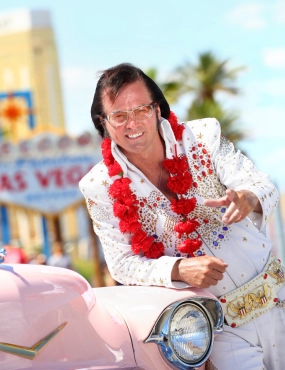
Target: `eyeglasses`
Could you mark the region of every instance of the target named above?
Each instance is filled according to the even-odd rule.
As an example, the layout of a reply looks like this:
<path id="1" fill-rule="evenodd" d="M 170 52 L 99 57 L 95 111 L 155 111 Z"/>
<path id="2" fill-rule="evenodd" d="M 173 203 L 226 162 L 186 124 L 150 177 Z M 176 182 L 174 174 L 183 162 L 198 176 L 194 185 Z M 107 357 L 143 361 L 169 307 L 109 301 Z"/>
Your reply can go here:
<path id="1" fill-rule="evenodd" d="M 128 121 L 130 112 L 134 117 L 136 121 L 143 121 L 148 119 L 152 116 L 154 107 L 157 103 L 150 103 L 152 104 L 142 105 L 140 106 L 128 111 L 119 111 L 113 112 L 106 116 L 106 118 L 113 127 L 119 127 L 125 125 Z"/>

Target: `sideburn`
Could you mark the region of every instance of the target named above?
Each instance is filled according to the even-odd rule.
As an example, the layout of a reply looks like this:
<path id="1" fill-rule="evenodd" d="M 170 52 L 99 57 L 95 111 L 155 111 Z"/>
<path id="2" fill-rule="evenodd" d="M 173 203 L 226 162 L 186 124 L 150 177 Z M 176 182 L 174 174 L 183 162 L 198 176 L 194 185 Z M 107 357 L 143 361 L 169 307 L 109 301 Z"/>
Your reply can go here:
<path id="1" fill-rule="evenodd" d="M 156 109 L 155 108 L 156 120 L 156 128 L 158 132 L 159 130 L 159 122 L 158 113 Z"/>
<path id="2" fill-rule="evenodd" d="M 104 138 L 110 138 L 110 135 L 107 129 L 105 121 L 105 119 L 103 123 L 102 121 L 102 126 L 104 130 Z"/>

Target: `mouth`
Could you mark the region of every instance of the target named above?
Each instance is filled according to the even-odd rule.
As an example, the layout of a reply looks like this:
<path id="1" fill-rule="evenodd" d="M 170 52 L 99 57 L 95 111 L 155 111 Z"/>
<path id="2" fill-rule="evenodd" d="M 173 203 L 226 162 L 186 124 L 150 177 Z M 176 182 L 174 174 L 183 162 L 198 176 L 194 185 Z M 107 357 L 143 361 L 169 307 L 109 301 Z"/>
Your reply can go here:
<path id="1" fill-rule="evenodd" d="M 143 134 L 143 132 L 141 132 L 139 133 L 125 135 L 130 139 L 135 139 L 142 136 Z"/>

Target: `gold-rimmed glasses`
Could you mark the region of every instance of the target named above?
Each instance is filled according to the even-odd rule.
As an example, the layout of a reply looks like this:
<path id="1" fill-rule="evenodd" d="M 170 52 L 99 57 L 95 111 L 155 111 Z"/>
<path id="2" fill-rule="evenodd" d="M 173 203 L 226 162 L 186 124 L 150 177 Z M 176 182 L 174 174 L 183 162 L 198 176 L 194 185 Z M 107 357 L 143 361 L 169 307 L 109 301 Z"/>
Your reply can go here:
<path id="1" fill-rule="evenodd" d="M 122 111 L 117 111 L 113 112 L 106 116 L 106 118 L 110 124 L 114 127 L 119 127 L 125 125 L 128 121 L 129 117 L 129 113 L 133 115 L 136 121 L 143 121 L 148 119 L 152 116 L 154 108 L 156 104 L 156 103 L 152 102 L 152 103 L 136 107 L 130 110 Z"/>

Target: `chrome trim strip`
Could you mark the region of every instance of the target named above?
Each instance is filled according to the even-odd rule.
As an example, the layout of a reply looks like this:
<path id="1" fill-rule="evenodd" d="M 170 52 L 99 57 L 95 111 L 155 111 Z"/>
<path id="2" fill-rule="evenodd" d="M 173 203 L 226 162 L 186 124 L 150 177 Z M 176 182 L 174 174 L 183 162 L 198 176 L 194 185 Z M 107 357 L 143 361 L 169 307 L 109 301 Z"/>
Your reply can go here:
<path id="1" fill-rule="evenodd" d="M 45 337 L 31 347 L 19 346 L 14 344 L 4 343 L 0 342 L 0 351 L 1 351 L 18 356 L 29 359 L 29 360 L 33 360 L 44 347 L 67 325 L 67 322 L 66 322 L 53 331 Z"/>

